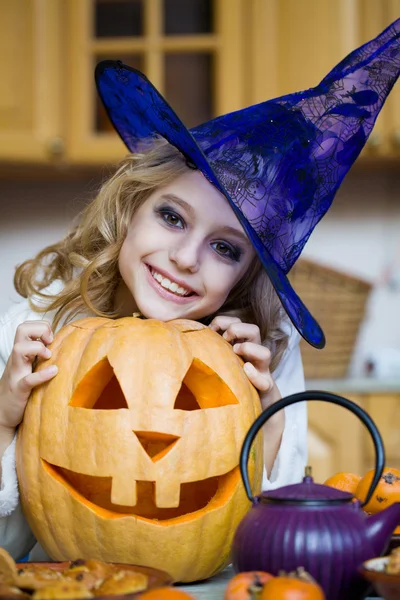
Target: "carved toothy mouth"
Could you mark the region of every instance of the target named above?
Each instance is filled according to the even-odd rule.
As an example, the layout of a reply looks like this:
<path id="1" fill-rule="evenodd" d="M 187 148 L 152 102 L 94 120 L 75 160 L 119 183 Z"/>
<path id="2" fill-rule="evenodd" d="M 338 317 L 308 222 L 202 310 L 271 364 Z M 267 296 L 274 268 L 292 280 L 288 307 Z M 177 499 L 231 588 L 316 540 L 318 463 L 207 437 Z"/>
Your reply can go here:
<path id="1" fill-rule="evenodd" d="M 137 481 L 137 502 L 135 506 L 127 506 L 112 504 L 111 499 L 112 477 L 98 477 L 76 473 L 67 469 L 53 465 L 42 459 L 42 464 L 46 472 L 54 479 L 67 488 L 70 494 L 76 498 L 79 502 L 86 505 L 96 512 L 100 512 L 109 517 L 116 517 L 135 516 L 141 518 L 162 521 L 184 517 L 202 510 L 207 507 L 211 508 L 221 505 L 224 497 L 227 493 L 232 494 L 232 489 L 240 480 L 239 466 L 224 475 L 209 478 L 199 481 L 181 484 L 179 506 L 170 508 L 160 508 L 156 506 L 155 499 L 156 483 L 149 481 Z"/>
<path id="2" fill-rule="evenodd" d="M 82 469 L 85 473 L 76 472 L 81 466 L 79 460 L 74 464 L 74 470 L 65 469 L 61 452 L 57 458 L 49 451 L 42 455 L 41 462 L 46 473 L 65 488 L 79 503 L 108 518 L 130 516 L 164 522 L 171 519 L 195 517 L 199 512 L 223 505 L 241 482 L 239 466 L 232 468 L 234 461 L 224 468 L 232 469 L 225 473 L 199 480 L 182 483 L 176 479 L 168 487 L 166 500 L 165 487 L 161 485 L 163 468 L 159 468 L 160 480 L 135 480 L 131 470 L 129 475 L 110 476 L 110 467 L 106 470 L 107 476 L 99 476 L 99 470 L 93 475 L 89 475 L 94 465 L 85 464 L 85 456 L 82 457 Z M 200 412 L 204 409 L 215 409 L 239 405 L 238 401 L 230 389 L 214 371 L 199 359 L 194 358 L 185 375 L 174 402 L 173 409 L 187 414 Z M 106 355 L 87 372 L 75 389 L 69 404 L 69 410 L 87 411 L 89 415 L 102 412 L 111 414 L 120 410 L 130 410 L 123 391 Z M 157 431 L 140 431 L 130 430 L 153 463 L 161 462 L 180 440 L 178 435 Z M 113 446 L 109 441 L 108 453 L 112 456 Z M 88 432 L 92 428 L 87 421 Z M 203 476 L 212 472 L 203 471 Z M 74 424 L 82 423 L 81 419 Z"/>

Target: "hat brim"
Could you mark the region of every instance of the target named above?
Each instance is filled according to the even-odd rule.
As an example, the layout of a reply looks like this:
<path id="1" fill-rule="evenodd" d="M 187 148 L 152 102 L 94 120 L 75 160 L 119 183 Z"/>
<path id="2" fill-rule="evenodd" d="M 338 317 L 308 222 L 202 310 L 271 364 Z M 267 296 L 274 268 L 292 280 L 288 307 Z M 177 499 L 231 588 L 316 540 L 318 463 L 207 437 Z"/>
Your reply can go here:
<path id="1" fill-rule="evenodd" d="M 107 60 L 97 64 L 95 71 L 95 79 L 98 92 L 111 122 L 124 143 L 132 153 L 139 152 L 144 139 L 161 136 L 174 146 L 201 171 L 212 184 L 225 196 L 256 251 L 289 318 L 302 337 L 311 345 L 319 349 L 325 347 L 325 336 L 320 326 L 296 293 L 290 283 L 287 276 L 272 258 L 262 241 L 234 202 L 217 176 L 195 138 L 163 97 L 143 73 L 118 61 Z"/>

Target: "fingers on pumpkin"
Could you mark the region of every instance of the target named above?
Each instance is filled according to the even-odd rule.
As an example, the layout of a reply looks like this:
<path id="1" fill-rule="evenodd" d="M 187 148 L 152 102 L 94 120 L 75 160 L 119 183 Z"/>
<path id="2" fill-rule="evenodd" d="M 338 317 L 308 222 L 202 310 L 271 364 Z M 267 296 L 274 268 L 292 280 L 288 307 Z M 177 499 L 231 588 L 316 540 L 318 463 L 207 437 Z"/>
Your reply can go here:
<path id="1" fill-rule="evenodd" d="M 248 362 L 243 367 L 246 374 L 251 383 L 261 392 L 268 392 L 273 386 L 273 382 L 271 377 L 260 372 L 256 368 L 252 363 Z"/>
<path id="2" fill-rule="evenodd" d="M 242 340 L 245 342 L 253 343 L 259 345 L 261 344 L 261 338 L 260 331 L 257 325 L 240 322 L 236 322 L 229 325 L 229 326 L 224 333 L 223 336 L 227 341 L 231 342 L 235 340 Z"/>
<path id="3" fill-rule="evenodd" d="M 236 323 L 241 323 L 240 318 L 220 315 L 213 319 L 209 326 L 213 330 L 217 332 L 220 331 L 226 331 L 231 324 Z"/>
<path id="4" fill-rule="evenodd" d="M 19 342 L 29 340 L 42 340 L 46 344 L 50 344 L 53 340 L 53 333 L 49 322 L 41 320 L 35 321 L 27 321 L 21 324 L 17 328 L 15 338 L 15 342 Z"/>
<path id="5" fill-rule="evenodd" d="M 45 359 L 50 358 L 51 354 L 51 350 L 46 347 L 41 341 L 23 341 L 21 342 L 16 342 L 13 348 L 13 356 L 17 362 L 20 361 L 24 364 L 28 361 L 34 361 L 35 357 L 39 357 Z"/>
<path id="6" fill-rule="evenodd" d="M 249 341 L 239 343 L 234 343 L 233 349 L 237 354 L 244 357 L 254 363 L 258 367 L 260 371 L 268 371 L 271 359 L 271 354 L 270 350 L 266 347 L 256 343 Z"/>
<path id="7" fill-rule="evenodd" d="M 41 370 L 28 375 L 21 380 L 19 385 L 22 392 L 26 392 L 43 383 L 51 379 L 58 373 L 58 369 L 57 365 L 51 365 Z"/>

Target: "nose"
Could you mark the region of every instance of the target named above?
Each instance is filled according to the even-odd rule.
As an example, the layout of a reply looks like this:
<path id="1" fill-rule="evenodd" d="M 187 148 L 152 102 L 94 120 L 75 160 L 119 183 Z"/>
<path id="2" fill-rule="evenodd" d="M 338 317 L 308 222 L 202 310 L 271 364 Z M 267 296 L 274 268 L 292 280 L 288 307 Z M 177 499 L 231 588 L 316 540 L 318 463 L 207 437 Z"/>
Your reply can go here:
<path id="1" fill-rule="evenodd" d="M 171 249 L 169 255 L 170 260 L 175 263 L 180 270 L 184 271 L 197 272 L 200 265 L 201 243 L 192 238 L 191 240 L 187 238 L 184 240 L 180 240 L 180 242 L 175 244 Z"/>

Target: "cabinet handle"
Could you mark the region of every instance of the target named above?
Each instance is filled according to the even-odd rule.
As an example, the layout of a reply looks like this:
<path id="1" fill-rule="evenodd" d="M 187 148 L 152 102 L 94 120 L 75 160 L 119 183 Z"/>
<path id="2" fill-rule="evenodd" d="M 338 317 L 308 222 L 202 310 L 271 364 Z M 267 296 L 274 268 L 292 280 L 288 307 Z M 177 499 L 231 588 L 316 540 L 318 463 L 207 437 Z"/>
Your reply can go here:
<path id="1" fill-rule="evenodd" d="M 59 158 L 64 154 L 65 150 L 65 143 L 63 138 L 59 136 L 57 136 L 50 140 L 48 144 L 48 150 L 50 155 L 54 158 Z"/>
<path id="2" fill-rule="evenodd" d="M 397 149 L 400 149 L 400 129 L 396 129 L 393 134 L 392 137 L 393 146 Z"/>
<path id="3" fill-rule="evenodd" d="M 381 144 L 381 137 L 379 133 L 375 132 L 372 132 L 367 141 L 367 145 L 372 149 L 377 149 Z"/>

